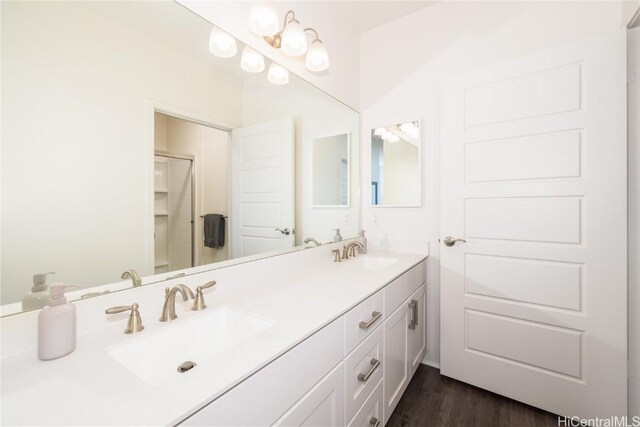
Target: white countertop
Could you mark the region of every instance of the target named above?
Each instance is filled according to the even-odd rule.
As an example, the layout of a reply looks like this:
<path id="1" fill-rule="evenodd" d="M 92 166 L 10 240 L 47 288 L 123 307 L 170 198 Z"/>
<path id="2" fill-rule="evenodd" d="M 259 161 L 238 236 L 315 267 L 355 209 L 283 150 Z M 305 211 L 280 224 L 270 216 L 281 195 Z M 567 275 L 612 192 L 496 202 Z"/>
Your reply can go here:
<path id="1" fill-rule="evenodd" d="M 395 253 L 369 250 L 369 254 L 335 264 L 330 253 L 331 245 L 201 273 L 177 279 L 77 302 L 78 320 L 78 339 L 76 351 L 65 357 L 47 362 L 37 360 L 36 335 L 37 311 L 0 319 L 2 346 L 1 373 L 1 425 L 170 425 L 178 423 L 323 327 L 426 257 L 426 255 Z M 148 385 L 107 355 L 110 349 L 159 332 L 181 322 L 224 306 L 266 318 L 274 323 L 270 327 L 186 374 L 178 374 L 171 381 L 155 386 Z M 204 292 L 208 309 L 198 312 L 189 311 L 192 301 L 183 302 L 179 296 L 176 300 L 177 320 L 165 324 L 158 321 L 163 303 L 165 287 L 183 283 L 193 288 L 210 280 L 217 280 L 217 286 Z M 114 305 L 139 303 L 145 331 L 128 336 L 123 333 L 128 313 L 106 317 L 103 310 Z M 364 268 L 365 258 L 374 256 L 398 259 L 392 264 L 377 271 Z"/>

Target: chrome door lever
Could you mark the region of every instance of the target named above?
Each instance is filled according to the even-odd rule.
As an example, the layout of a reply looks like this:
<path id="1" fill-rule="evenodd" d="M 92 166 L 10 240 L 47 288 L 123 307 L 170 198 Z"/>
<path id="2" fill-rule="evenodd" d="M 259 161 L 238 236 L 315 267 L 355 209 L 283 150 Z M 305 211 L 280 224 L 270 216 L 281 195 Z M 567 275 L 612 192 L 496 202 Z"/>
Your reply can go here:
<path id="1" fill-rule="evenodd" d="M 291 230 L 288 228 L 283 229 L 277 228 L 276 227 L 275 231 L 279 231 L 282 234 L 287 236 L 291 234 Z"/>
<path id="2" fill-rule="evenodd" d="M 454 246 L 456 242 L 459 242 L 466 243 L 466 240 L 462 239 L 456 239 L 450 236 L 448 236 L 444 238 L 444 244 L 449 247 L 450 247 Z"/>

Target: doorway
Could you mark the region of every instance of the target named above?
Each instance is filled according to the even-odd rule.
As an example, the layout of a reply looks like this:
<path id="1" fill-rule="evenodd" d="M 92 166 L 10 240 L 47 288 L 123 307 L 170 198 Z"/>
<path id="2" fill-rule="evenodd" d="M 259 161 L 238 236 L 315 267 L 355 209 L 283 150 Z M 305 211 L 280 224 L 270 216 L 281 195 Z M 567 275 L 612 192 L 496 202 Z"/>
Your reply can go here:
<path id="1" fill-rule="evenodd" d="M 159 226 L 165 221 L 162 216 L 155 216 L 156 225 L 154 247 L 154 258 L 156 262 L 156 274 L 223 261 L 229 259 L 229 244 L 218 245 L 214 248 L 205 245 L 204 232 L 204 217 L 209 214 L 215 214 L 225 219 L 224 234 L 228 234 L 229 225 L 228 212 L 229 185 L 228 166 L 228 154 L 230 134 L 228 130 L 187 118 L 156 111 L 154 115 L 154 145 L 156 157 L 156 177 L 160 168 L 167 167 L 166 177 L 171 181 L 182 182 L 177 195 L 171 192 L 173 184 L 169 184 L 169 191 L 167 201 L 161 202 L 163 193 L 155 192 L 156 205 L 159 213 L 165 212 L 158 203 L 164 203 L 180 210 L 180 214 L 174 214 L 172 219 L 170 209 L 166 219 L 167 235 Z M 165 158 L 167 166 L 157 166 Z M 160 265 L 167 264 L 166 269 Z"/>

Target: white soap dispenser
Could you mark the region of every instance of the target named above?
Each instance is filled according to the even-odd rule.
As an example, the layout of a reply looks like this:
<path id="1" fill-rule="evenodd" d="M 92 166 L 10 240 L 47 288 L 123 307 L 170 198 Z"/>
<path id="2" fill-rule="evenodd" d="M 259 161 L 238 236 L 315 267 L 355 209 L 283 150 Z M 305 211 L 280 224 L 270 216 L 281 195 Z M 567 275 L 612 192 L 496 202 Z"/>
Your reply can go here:
<path id="1" fill-rule="evenodd" d="M 51 285 L 50 294 L 49 305 L 41 310 L 38 316 L 38 356 L 40 360 L 50 360 L 59 358 L 72 352 L 76 346 L 76 309 L 74 304 L 67 302 L 64 292 L 68 288 L 76 288 L 77 286 L 64 285 L 63 283 L 56 283 Z"/>
<path id="2" fill-rule="evenodd" d="M 335 230 L 334 228 L 335 234 L 333 238 L 333 242 L 339 242 L 343 240 L 343 239 L 340 233 L 340 229 L 338 228 L 336 228 Z"/>
<path id="3" fill-rule="evenodd" d="M 365 230 L 361 229 L 359 233 L 359 237 L 358 238 L 359 242 L 363 245 L 363 249 L 358 248 L 358 252 L 361 254 L 366 254 L 367 252 L 367 239 L 365 236 Z"/>
<path id="4" fill-rule="evenodd" d="M 46 282 L 47 275 L 56 274 L 53 272 L 46 273 L 33 274 L 33 285 L 30 292 L 22 299 L 22 310 L 25 311 L 37 309 L 44 307 L 47 303 L 50 297 Z"/>

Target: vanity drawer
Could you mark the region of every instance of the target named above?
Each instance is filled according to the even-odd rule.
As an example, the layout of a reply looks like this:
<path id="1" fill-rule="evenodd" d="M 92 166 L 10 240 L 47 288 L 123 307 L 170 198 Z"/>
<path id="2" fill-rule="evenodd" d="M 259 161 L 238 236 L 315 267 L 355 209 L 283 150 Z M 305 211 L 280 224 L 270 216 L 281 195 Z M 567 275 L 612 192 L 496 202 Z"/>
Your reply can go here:
<path id="1" fill-rule="evenodd" d="M 412 295 L 426 280 L 426 259 L 404 273 L 387 285 L 384 289 L 384 307 L 386 313 L 392 313 Z"/>
<path id="2" fill-rule="evenodd" d="M 381 290 L 367 299 L 351 310 L 345 315 L 346 324 L 345 339 L 345 355 L 347 355 L 365 338 L 371 334 L 384 320 L 384 314 L 383 291 Z"/>
<path id="3" fill-rule="evenodd" d="M 360 409 L 382 378 L 383 376 L 383 368 L 382 364 L 384 359 L 383 332 L 384 327 L 378 327 L 345 359 L 346 391 L 346 419 L 350 421 Z"/>
<path id="4" fill-rule="evenodd" d="M 357 413 L 348 425 L 348 427 L 381 427 L 383 422 L 383 383 L 384 379 L 382 379 Z"/>
<path id="5" fill-rule="evenodd" d="M 197 412 L 180 424 L 186 426 L 254 426 L 271 425 L 285 413 L 342 361 L 344 324 L 343 318 L 339 318 L 311 336 L 239 384 L 231 390 Z"/>

